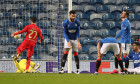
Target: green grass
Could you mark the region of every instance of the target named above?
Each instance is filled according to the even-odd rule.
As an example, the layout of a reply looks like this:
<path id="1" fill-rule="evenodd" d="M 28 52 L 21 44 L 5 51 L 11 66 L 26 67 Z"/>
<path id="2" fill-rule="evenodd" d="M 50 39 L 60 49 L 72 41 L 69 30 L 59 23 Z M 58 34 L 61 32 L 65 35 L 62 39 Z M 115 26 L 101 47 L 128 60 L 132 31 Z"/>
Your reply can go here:
<path id="1" fill-rule="evenodd" d="M 80 75 L 74 74 L 65 74 L 49 73 L 41 73 L 33 74 L 29 73 L 25 74 L 9 73 L 0 73 L 0 84 L 139 84 L 140 82 L 140 75 L 129 75 L 113 74 L 101 74 L 97 75 L 85 74 L 78 74 Z"/>

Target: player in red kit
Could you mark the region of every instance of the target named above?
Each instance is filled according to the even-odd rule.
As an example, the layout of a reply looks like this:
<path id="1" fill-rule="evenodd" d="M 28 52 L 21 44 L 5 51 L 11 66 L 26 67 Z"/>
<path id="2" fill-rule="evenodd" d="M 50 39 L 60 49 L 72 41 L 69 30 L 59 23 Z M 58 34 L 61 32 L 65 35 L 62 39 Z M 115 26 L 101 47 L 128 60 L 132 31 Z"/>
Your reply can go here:
<path id="1" fill-rule="evenodd" d="M 33 55 L 34 47 L 37 41 L 37 36 L 41 37 L 40 38 L 39 43 L 41 43 L 43 39 L 42 33 L 40 29 L 40 27 L 39 29 L 36 25 L 37 18 L 36 17 L 32 17 L 31 20 L 31 24 L 26 26 L 24 29 L 11 35 L 11 37 L 15 37 L 14 36 L 25 32 L 26 33 L 27 33 L 25 38 L 23 42 L 18 46 L 17 51 L 18 55 L 17 55 L 16 59 L 18 59 L 23 51 L 26 49 L 27 51 L 27 59 L 26 68 L 26 72 L 28 72 L 28 68 L 29 70 L 31 56 Z"/>

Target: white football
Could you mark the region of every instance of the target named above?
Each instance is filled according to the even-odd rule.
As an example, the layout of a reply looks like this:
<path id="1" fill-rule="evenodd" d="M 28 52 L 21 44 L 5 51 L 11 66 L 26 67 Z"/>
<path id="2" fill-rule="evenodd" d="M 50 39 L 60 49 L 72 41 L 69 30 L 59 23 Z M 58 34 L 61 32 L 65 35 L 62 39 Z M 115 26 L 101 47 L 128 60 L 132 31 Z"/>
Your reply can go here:
<path id="1" fill-rule="evenodd" d="M 21 34 L 17 34 L 19 35 L 15 35 L 14 38 L 17 39 L 21 38 Z"/>

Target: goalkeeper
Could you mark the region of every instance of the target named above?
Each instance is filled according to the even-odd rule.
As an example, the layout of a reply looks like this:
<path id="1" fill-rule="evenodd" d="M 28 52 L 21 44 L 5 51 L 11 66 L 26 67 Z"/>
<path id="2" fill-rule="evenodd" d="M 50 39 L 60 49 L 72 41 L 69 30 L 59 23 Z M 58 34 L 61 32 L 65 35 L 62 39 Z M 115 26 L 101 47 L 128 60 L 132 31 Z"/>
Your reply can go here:
<path id="1" fill-rule="evenodd" d="M 12 56 L 13 59 L 14 59 L 14 62 L 17 69 L 16 71 L 16 73 L 27 73 L 27 70 L 26 70 L 26 62 L 28 61 L 26 59 L 23 59 L 21 60 L 19 62 L 17 61 L 16 57 Z M 29 73 L 39 73 L 39 71 L 36 71 L 40 67 L 40 64 L 37 65 L 37 66 L 35 67 L 35 63 L 31 61 L 30 63 L 30 66 L 29 66 Z M 35 68 L 34 67 L 35 67 Z"/>

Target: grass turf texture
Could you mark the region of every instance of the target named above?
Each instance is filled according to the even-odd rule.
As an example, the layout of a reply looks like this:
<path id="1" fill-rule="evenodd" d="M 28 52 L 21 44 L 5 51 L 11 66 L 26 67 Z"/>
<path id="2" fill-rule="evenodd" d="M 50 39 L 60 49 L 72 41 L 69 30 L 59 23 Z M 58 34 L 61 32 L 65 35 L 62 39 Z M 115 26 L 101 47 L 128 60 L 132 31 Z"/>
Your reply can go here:
<path id="1" fill-rule="evenodd" d="M 25 74 L 9 73 L 0 73 L 0 84 L 136 84 L 140 83 L 140 75 L 129 75 L 113 74 L 102 74 L 96 75 L 86 74 L 82 74 L 76 75 L 78 74 L 65 74 L 49 73 L 35 73 L 33 74 L 29 73 Z"/>

